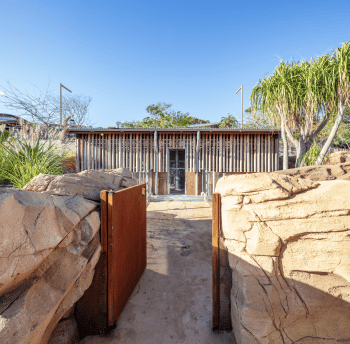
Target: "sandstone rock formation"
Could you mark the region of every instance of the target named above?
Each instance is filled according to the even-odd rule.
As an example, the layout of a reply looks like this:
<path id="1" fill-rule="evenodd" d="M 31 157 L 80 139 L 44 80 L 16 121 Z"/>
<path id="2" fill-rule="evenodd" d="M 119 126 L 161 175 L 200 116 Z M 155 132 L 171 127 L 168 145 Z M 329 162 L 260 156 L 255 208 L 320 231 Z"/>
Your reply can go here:
<path id="1" fill-rule="evenodd" d="M 73 315 L 74 304 L 83 296 L 84 292 L 91 284 L 95 267 L 99 259 L 101 248 L 99 231 L 100 227 L 99 198 L 100 190 L 105 189 L 117 190 L 136 183 L 127 169 L 103 171 L 85 171 L 75 175 L 54 176 L 41 174 L 33 179 L 25 188 L 27 190 L 0 189 L 0 344 L 46 344 L 50 340 L 51 344 L 77 342 L 77 328 Z"/>
<path id="2" fill-rule="evenodd" d="M 31 180 L 22 190 L 30 191 L 41 192 L 53 195 L 70 196 L 75 196 L 80 195 L 85 198 L 97 201 L 100 199 L 100 190 L 118 190 L 122 188 L 133 186 L 137 184 L 136 180 L 132 178 L 131 172 L 125 168 L 120 168 L 113 170 L 87 170 L 74 174 L 67 174 L 59 176 L 40 174 Z"/>
<path id="3" fill-rule="evenodd" d="M 324 163 L 324 165 L 336 165 L 342 163 L 349 163 L 350 161 L 350 151 L 338 151 L 340 152 L 335 152 L 330 154 L 326 156 Z M 293 169 L 295 168 L 296 160 L 296 155 L 289 155 L 288 158 L 288 169 Z M 279 167 L 281 171 L 283 168 L 283 154 L 279 156 Z"/>
<path id="4" fill-rule="evenodd" d="M 327 165 L 333 165 L 348 162 L 350 162 L 350 151 L 338 151 L 340 152 L 335 152 L 331 154 L 330 153 L 330 158 L 328 162 L 327 161 Z"/>
<path id="5" fill-rule="evenodd" d="M 222 233 L 232 271 L 231 310 L 234 333 L 238 344 L 264 343 L 268 344 L 313 343 L 350 343 L 350 181 L 340 180 L 317 182 L 277 173 L 258 173 L 247 175 L 229 176 L 219 180 L 216 189 L 222 196 Z"/>
<path id="6" fill-rule="evenodd" d="M 293 168 L 286 170 L 282 170 L 274 172 L 275 173 L 292 176 L 303 179 L 307 179 L 316 181 L 337 180 L 346 180 L 350 181 L 350 160 L 345 162 L 333 165 L 318 165 L 302 167 L 297 168 Z"/>

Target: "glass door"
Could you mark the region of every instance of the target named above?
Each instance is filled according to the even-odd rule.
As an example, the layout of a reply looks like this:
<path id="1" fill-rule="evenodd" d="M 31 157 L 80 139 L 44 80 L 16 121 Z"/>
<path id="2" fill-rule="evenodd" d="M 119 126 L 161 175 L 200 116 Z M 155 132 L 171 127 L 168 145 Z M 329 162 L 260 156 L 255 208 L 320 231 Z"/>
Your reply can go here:
<path id="1" fill-rule="evenodd" d="M 170 193 L 184 193 L 185 189 L 185 149 L 169 149 L 169 164 L 170 162 L 169 170 L 170 176 L 169 180 L 170 184 Z"/>

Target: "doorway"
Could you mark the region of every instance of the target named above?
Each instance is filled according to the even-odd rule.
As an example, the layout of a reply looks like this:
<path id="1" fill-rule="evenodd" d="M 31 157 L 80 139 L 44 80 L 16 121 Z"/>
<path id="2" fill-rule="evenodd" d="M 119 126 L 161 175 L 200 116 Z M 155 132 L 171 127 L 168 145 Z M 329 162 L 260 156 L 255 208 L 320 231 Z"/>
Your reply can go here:
<path id="1" fill-rule="evenodd" d="M 185 168 L 185 149 L 169 149 L 169 174 L 170 194 L 185 194 L 185 175 L 186 177 Z"/>

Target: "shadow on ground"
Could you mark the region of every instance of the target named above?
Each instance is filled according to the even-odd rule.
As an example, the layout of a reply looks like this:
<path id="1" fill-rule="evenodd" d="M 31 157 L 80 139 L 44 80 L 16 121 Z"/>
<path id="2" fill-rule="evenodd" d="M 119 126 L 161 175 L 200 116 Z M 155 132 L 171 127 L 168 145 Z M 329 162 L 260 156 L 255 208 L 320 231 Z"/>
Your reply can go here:
<path id="1" fill-rule="evenodd" d="M 117 322 L 117 327 L 107 336 L 100 336 L 86 337 L 80 344 L 140 343 L 144 344 L 187 343 L 219 344 L 234 343 L 233 333 L 212 333 L 212 223 L 211 219 L 212 211 L 209 205 L 203 202 L 151 202 L 147 209 L 147 267 L 141 279 Z"/>

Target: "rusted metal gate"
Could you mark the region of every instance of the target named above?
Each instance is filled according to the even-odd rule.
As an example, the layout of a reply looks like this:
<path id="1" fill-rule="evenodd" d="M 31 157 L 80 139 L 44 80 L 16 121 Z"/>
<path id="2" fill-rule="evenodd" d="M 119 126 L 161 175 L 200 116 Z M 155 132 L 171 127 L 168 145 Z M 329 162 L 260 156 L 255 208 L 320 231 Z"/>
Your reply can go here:
<path id="1" fill-rule="evenodd" d="M 77 320 L 79 331 L 82 336 L 107 333 L 114 326 L 146 267 L 146 183 L 117 191 L 101 191 L 101 243 L 102 247 L 100 259 L 95 268 L 95 272 L 92 284 L 77 303 L 75 309 L 75 316 Z"/>
<path id="2" fill-rule="evenodd" d="M 228 255 L 223 243 L 223 239 L 221 233 L 222 220 L 221 219 L 221 195 L 218 193 L 214 193 L 212 197 L 212 327 L 213 331 L 232 331 L 231 312 L 231 302 L 230 297 L 232 282 L 232 276 L 228 261 Z"/>
<path id="3" fill-rule="evenodd" d="M 101 191 L 101 231 L 102 251 L 107 252 L 107 320 L 108 326 L 113 326 L 118 319 L 121 313 L 146 267 L 146 184 L 142 184 L 119 191 L 113 192 Z"/>

